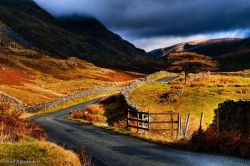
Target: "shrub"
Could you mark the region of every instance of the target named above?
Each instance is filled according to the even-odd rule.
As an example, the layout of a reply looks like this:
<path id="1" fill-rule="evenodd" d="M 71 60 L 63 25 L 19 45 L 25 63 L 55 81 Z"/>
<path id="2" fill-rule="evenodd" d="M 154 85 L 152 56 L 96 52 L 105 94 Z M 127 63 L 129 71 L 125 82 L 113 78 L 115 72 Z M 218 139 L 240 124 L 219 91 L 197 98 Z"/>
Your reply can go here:
<path id="1" fill-rule="evenodd" d="M 10 109 L 11 107 L 12 106 L 8 103 L 0 103 L 0 111 L 6 111 Z"/>
<path id="2" fill-rule="evenodd" d="M 2 141 L 17 141 L 21 135 L 25 135 L 30 136 L 34 138 L 36 138 L 40 140 L 42 139 L 46 139 L 47 137 L 44 131 L 37 123 L 24 119 L 20 118 L 21 114 L 21 112 L 7 112 L 1 111 L 0 114 L 0 132 Z"/>
<path id="3" fill-rule="evenodd" d="M 192 135 L 191 142 L 192 149 L 196 151 L 212 152 L 217 153 L 222 153 L 226 155 L 233 155 L 246 158 L 250 158 L 250 138 L 248 137 L 239 136 L 233 133 L 227 132 L 223 132 L 222 134 L 218 134 L 213 128 L 209 128 L 206 132 L 200 129 Z"/>
<path id="4" fill-rule="evenodd" d="M 100 122 L 105 123 L 107 119 L 106 118 L 104 115 L 105 111 L 104 107 L 102 106 L 104 105 L 96 104 L 92 104 L 94 105 L 89 105 L 88 107 L 83 110 L 77 111 L 71 114 L 71 117 L 75 119 L 81 119 L 91 122 Z"/>

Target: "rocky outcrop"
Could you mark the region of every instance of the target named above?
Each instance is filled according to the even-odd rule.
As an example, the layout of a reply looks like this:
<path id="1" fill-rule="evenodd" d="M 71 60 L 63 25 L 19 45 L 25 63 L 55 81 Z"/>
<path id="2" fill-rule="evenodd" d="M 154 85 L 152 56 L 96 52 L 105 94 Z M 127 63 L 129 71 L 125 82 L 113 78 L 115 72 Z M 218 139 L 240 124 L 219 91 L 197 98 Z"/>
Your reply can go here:
<path id="1" fill-rule="evenodd" d="M 217 129 L 220 133 L 227 132 L 233 133 L 242 136 L 250 136 L 250 100 L 241 100 L 237 101 L 231 100 L 229 100 L 221 104 L 219 104 L 219 108 L 215 110 L 215 115 L 214 121 L 212 125 L 217 128 Z"/>

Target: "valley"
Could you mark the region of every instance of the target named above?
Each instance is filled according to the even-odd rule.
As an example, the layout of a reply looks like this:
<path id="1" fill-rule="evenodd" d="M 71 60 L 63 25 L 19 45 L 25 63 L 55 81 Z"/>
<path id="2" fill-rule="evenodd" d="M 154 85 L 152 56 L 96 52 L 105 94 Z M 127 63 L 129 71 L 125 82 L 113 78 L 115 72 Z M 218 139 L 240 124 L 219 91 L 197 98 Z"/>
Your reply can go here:
<path id="1" fill-rule="evenodd" d="M 221 37 L 210 39 L 212 35 L 205 30 L 194 34 L 188 29 L 183 33 L 172 31 L 164 34 L 166 28 L 163 21 L 159 27 L 156 19 L 148 20 L 150 11 L 144 12 L 145 4 L 136 2 L 136 14 L 131 6 L 121 7 L 133 1 L 124 3 L 111 1 L 106 3 L 91 1 L 77 1 L 68 3 L 60 1 L 16 0 L 0 0 L 0 165 L 18 165 L 23 162 L 28 165 L 69 166 L 110 166 L 123 165 L 128 166 L 147 165 L 159 166 L 168 165 L 181 166 L 185 165 L 210 166 L 250 165 L 250 40 L 246 34 L 243 38 L 241 30 L 225 33 Z M 148 45 L 162 46 L 165 42 L 169 46 L 148 52 Z M 153 10 L 157 6 L 161 8 L 158 1 L 145 1 Z M 53 10 L 46 5 L 53 2 L 59 5 L 60 10 Z M 174 23 L 174 14 L 170 26 L 180 26 L 181 19 Z M 100 15 L 110 2 L 113 11 L 108 10 Z M 164 15 L 160 20 L 168 16 L 165 9 L 157 17 Z M 182 24 L 181 31 L 186 29 Z M 225 34 L 235 37 L 224 37 Z M 146 19 L 151 24 L 145 24 Z M 197 25 L 194 29 L 201 28 Z M 138 21 L 135 17 L 141 17 Z M 190 42 L 186 42 L 190 37 Z M 169 43 L 178 43 L 173 45 Z"/>

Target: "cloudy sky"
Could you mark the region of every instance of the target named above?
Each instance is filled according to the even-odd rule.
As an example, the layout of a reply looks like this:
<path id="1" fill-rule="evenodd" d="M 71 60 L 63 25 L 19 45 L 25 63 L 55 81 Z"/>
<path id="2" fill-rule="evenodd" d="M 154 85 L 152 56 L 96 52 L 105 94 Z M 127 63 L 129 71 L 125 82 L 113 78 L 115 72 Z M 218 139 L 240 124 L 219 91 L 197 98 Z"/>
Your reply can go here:
<path id="1" fill-rule="evenodd" d="M 250 36 L 250 0 L 35 0 L 39 5 L 55 16 L 70 15 L 75 14 L 92 16 L 96 18 L 113 31 L 117 33 L 137 46 L 148 51 L 157 48 L 169 46 L 177 43 L 195 40 L 203 40 L 212 38 L 233 37 L 237 37 L 241 38 Z"/>

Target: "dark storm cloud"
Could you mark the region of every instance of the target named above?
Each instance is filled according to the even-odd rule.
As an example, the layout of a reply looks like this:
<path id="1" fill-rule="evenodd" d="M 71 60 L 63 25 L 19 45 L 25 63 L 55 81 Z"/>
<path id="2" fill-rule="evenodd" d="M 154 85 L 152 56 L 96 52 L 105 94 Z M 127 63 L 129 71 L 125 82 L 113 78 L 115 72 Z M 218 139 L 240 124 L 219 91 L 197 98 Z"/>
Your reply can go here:
<path id="1" fill-rule="evenodd" d="M 107 26 L 113 30 L 117 31 L 130 36 L 141 37 L 170 36 L 184 36 L 202 33 L 209 33 L 221 31 L 226 31 L 238 29 L 246 29 L 250 27 L 250 0 L 52 0 L 34 0 L 47 10 L 57 16 L 74 14 L 89 15 L 97 18 Z"/>

